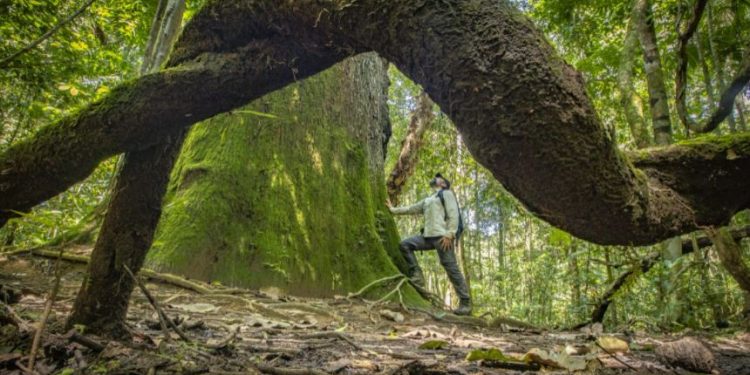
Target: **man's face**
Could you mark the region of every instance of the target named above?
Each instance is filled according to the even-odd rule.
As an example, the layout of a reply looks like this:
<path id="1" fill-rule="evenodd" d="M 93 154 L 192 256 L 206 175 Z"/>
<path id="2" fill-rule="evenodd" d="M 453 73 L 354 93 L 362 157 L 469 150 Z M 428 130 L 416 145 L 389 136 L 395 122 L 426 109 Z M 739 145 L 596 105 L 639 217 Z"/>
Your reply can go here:
<path id="1" fill-rule="evenodd" d="M 441 188 L 444 184 L 444 182 L 442 178 L 434 178 L 434 179 L 430 181 L 430 186 L 433 190 L 437 191 L 441 189 Z"/>

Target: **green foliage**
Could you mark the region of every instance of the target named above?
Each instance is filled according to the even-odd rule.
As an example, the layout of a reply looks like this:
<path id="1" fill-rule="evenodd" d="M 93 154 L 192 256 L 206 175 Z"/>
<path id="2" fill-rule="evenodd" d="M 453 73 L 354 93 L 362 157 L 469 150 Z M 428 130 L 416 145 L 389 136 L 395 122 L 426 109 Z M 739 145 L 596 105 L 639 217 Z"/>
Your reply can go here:
<path id="1" fill-rule="evenodd" d="M 442 172 L 452 183 L 462 208 L 467 229 L 462 240 L 462 266 L 470 281 L 476 311 L 516 317 L 537 325 L 565 327 L 587 320 L 599 298 L 618 275 L 636 264 L 648 254 L 660 250 L 660 246 L 632 248 L 619 246 L 601 246 L 583 241 L 534 217 L 497 182 L 490 173 L 472 159 L 452 125 L 442 114 L 438 114 L 435 124 L 427 134 L 415 173 L 407 182 L 400 200 L 406 205 L 431 193 L 427 182 L 435 172 Z M 658 263 L 646 276 L 637 272 L 615 296 L 615 301 L 606 316 L 606 326 L 614 328 L 624 325 L 642 329 L 678 329 L 684 327 L 711 327 L 714 322 L 713 303 L 717 300 L 736 315 L 742 308 L 741 293 L 711 254 L 707 278 L 703 279 L 701 266 L 689 257 L 684 257 L 677 263 Z M 420 88 L 392 68 L 390 99 L 394 136 L 389 144 L 388 157 L 389 169 L 397 157 L 413 105 Z M 428 288 L 439 295 L 448 303 L 457 303 L 450 284 L 434 252 L 423 252 L 417 255 L 426 275 Z M 420 217 L 398 216 L 397 221 L 400 234 L 404 237 L 416 234 L 421 226 Z M 748 222 L 747 214 L 736 217 L 736 224 Z M 613 103 L 609 111 L 620 111 Z"/>

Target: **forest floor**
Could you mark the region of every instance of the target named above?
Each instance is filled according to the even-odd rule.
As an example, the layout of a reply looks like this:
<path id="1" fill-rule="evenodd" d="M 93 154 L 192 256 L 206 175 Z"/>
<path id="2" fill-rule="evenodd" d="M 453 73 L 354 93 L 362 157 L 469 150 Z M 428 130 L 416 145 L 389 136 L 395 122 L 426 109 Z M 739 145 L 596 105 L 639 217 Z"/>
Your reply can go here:
<path id="1" fill-rule="evenodd" d="M 494 328 L 480 327 L 448 315 L 403 309 L 399 303 L 381 303 L 355 298 L 311 299 L 280 295 L 274 290 L 252 291 L 228 289 L 215 293 L 200 293 L 161 283 L 145 283 L 169 318 L 177 321 L 188 342 L 171 330 L 165 335 L 153 307 L 138 288 L 133 294 L 127 321 L 134 339 L 127 343 L 110 341 L 82 332 L 64 332 L 64 319 L 69 313 L 85 271 L 83 264 L 61 263 L 61 284 L 40 347 L 35 371 L 39 374 L 258 374 L 513 374 L 517 373 L 660 374 L 689 374 L 686 368 L 722 374 L 750 374 L 750 334 L 737 332 L 713 333 L 692 333 L 692 337 L 635 333 L 600 333 L 595 326 L 579 331 L 553 331 L 525 330 L 503 325 Z M 54 280 L 54 261 L 37 256 L 0 257 L 0 286 L 21 291 L 19 300 L 10 306 L 22 323 L 32 327 L 42 319 L 44 307 Z M 6 321 L 0 332 L 0 374 L 23 374 L 22 367 L 27 363 L 34 329 L 20 329 Z M 669 345 L 680 338 L 696 344 L 699 349 Z M 678 363 L 685 368 L 671 366 L 668 362 Z"/>

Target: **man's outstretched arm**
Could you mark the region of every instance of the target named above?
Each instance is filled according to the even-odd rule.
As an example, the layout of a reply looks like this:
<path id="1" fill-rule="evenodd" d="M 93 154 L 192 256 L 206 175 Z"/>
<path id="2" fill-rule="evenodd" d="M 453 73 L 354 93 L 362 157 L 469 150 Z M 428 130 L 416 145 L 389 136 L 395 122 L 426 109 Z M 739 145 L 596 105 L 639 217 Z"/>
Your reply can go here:
<path id="1" fill-rule="evenodd" d="M 422 214 L 424 211 L 423 203 L 424 205 L 424 199 L 412 205 L 397 207 L 389 207 L 392 214 L 397 215 L 406 215 L 413 214 L 411 215 Z"/>

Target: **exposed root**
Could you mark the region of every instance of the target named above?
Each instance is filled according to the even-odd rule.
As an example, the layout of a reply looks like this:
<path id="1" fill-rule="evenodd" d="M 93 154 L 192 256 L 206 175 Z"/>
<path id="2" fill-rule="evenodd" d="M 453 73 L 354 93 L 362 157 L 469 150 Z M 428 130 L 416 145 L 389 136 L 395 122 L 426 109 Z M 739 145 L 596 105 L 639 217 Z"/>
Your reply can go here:
<path id="1" fill-rule="evenodd" d="M 437 314 L 425 309 L 417 308 L 413 309 L 429 316 L 435 320 L 445 322 L 467 325 L 468 326 L 484 328 L 499 328 L 504 325 L 521 329 L 531 332 L 541 332 L 541 329 L 530 324 L 512 318 L 504 317 L 496 317 L 489 321 L 480 317 L 466 316 L 462 316 L 449 313 Z"/>
<path id="2" fill-rule="evenodd" d="M 398 274 L 386 277 L 374 281 L 368 284 L 355 293 L 351 293 L 346 297 L 349 299 L 360 297 L 366 292 L 370 289 L 380 284 L 386 283 L 394 280 L 398 280 L 402 278 L 407 278 L 402 274 Z"/>
<path id="3" fill-rule="evenodd" d="M 39 325 L 34 336 L 30 354 L 29 353 L 28 369 L 33 372 L 37 353 L 41 340 L 42 335 L 45 328 L 55 300 L 59 291 L 62 273 L 60 271 L 60 266 L 62 251 L 60 251 L 55 265 L 55 280 L 50 295 L 45 304 L 44 311 L 40 319 Z"/>

